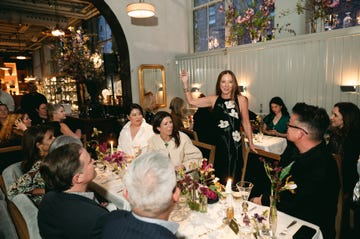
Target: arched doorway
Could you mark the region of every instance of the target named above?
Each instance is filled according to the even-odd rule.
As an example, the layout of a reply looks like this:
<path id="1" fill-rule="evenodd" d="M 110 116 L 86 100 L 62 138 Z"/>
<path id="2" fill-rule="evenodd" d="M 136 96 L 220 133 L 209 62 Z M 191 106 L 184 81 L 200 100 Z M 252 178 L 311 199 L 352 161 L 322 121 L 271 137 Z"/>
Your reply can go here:
<path id="1" fill-rule="evenodd" d="M 101 15 L 105 18 L 110 27 L 118 49 L 119 62 L 118 63 L 120 77 L 122 85 L 123 99 L 123 105 L 126 106 L 132 102 L 131 83 L 130 64 L 130 60 L 128 46 L 125 35 L 121 26 L 117 18 L 111 9 L 104 0 L 89 0 L 99 11 Z"/>

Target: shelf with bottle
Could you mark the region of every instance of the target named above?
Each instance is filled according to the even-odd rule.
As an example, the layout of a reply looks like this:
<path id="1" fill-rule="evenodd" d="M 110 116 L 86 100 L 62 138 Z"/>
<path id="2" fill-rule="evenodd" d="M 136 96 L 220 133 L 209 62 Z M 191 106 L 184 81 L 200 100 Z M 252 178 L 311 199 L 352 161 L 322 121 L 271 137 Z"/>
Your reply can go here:
<path id="1" fill-rule="evenodd" d="M 49 103 L 68 103 L 72 104 L 77 102 L 77 98 L 76 83 L 73 79 L 65 77 L 53 76 L 54 77 L 44 79 L 44 83 L 42 88 L 41 91 L 46 97 Z"/>

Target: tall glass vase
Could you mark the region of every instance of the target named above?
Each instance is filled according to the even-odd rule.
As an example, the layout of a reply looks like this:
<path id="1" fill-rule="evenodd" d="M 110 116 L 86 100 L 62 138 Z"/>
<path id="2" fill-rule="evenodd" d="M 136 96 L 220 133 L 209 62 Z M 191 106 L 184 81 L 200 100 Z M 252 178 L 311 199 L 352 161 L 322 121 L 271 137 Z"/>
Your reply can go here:
<path id="1" fill-rule="evenodd" d="M 269 218 L 269 225 L 272 232 L 272 235 L 274 239 L 275 237 L 277 226 L 277 209 L 276 205 L 277 201 L 277 196 L 275 192 L 274 194 L 270 196 L 270 201 Z"/>

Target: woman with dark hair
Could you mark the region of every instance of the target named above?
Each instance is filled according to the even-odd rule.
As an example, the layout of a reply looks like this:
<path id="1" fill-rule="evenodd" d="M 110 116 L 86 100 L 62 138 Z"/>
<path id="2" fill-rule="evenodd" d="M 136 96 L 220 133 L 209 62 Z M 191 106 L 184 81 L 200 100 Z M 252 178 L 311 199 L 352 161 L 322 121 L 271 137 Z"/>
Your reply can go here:
<path id="1" fill-rule="evenodd" d="M 344 238 L 350 238 L 349 225 L 349 215 L 352 193 L 359 176 L 357 173 L 357 161 L 359 157 L 360 149 L 359 144 L 357 143 L 360 137 L 360 110 L 355 104 L 348 102 L 339 102 L 334 105 L 330 118 L 331 122 L 330 133 L 330 137 L 328 145 L 332 153 L 341 155 L 342 162 L 343 198 L 343 210 L 341 231 Z"/>
<path id="2" fill-rule="evenodd" d="M 147 123 L 146 122 L 143 116 L 143 110 L 141 106 L 137 104 L 132 104 L 126 109 L 126 114 L 129 121 L 125 125 L 122 129 L 119 136 L 118 141 L 118 149 L 125 152 L 125 154 L 136 157 L 146 152 L 147 152 L 148 143 L 148 139 L 154 134 L 152 130 L 152 126 Z"/>
<path id="3" fill-rule="evenodd" d="M 164 111 L 160 111 L 155 114 L 153 126 L 153 131 L 155 134 L 149 140 L 149 150 L 151 151 L 155 150 L 164 151 L 171 159 L 174 164 L 175 168 L 178 170 L 182 168 L 189 169 L 191 168 L 191 162 L 196 163 L 197 167 L 200 159 L 202 159 L 202 155 L 199 149 L 193 145 L 190 138 L 185 134 L 181 132 L 174 128 L 171 114 Z"/>
<path id="4" fill-rule="evenodd" d="M 231 177 L 235 183 L 240 180 L 243 163 L 241 148 L 241 140 L 240 127 L 242 126 L 249 141 L 249 148 L 256 151 L 252 139 L 252 132 L 249 118 L 248 103 L 247 98 L 240 93 L 235 74 L 229 70 L 222 71 L 217 78 L 216 89 L 216 95 L 212 95 L 201 98 L 193 98 L 188 87 L 188 75 L 186 71 L 182 69 L 180 76 L 184 86 L 184 91 L 188 103 L 198 107 L 212 107 L 216 128 L 208 130 L 213 130 L 216 141 L 216 157 L 214 166 L 217 175 L 222 183 L 226 183 L 227 178 Z"/>
<path id="5" fill-rule="evenodd" d="M 269 103 L 269 112 L 270 112 L 263 120 L 264 124 L 262 129 L 265 134 L 283 137 L 286 137 L 287 129 L 287 125 L 289 121 L 290 117 L 287 109 L 283 101 L 280 97 L 276 96 L 271 99 Z"/>
<path id="6" fill-rule="evenodd" d="M 54 140 L 53 130 L 51 127 L 44 125 L 40 125 L 31 127 L 24 132 L 22 143 L 22 149 L 24 157 L 24 160 L 21 166 L 21 168 L 24 173 L 14 184 L 12 184 L 8 190 L 8 197 L 11 198 L 18 194 L 23 193 L 28 195 L 37 205 L 41 202 L 42 198 L 45 193 L 45 186 L 44 181 L 41 176 L 39 171 L 40 165 L 43 159 L 47 156 L 49 149 L 50 145 Z"/>
<path id="7" fill-rule="evenodd" d="M 174 97 L 171 101 L 169 107 L 171 111 L 171 115 L 173 120 L 173 125 L 176 130 L 180 130 L 183 128 L 184 128 L 183 120 L 184 116 L 184 110 L 186 105 L 184 100 L 178 97 Z"/>

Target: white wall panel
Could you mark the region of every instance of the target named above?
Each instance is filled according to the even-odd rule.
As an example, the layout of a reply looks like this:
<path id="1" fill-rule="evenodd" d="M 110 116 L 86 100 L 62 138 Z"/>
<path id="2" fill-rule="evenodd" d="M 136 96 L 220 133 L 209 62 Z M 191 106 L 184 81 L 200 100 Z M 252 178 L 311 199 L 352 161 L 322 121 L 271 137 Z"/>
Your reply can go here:
<path id="1" fill-rule="evenodd" d="M 245 94 L 249 99 L 250 107 L 253 111 L 259 111 L 259 105 L 263 103 L 264 111 L 268 112 L 268 102 L 274 96 L 282 97 L 290 111 L 296 102 L 304 102 L 324 107 L 329 113 L 336 102 L 343 101 L 349 101 L 359 105 L 359 94 L 344 93 L 340 91 L 340 85 L 360 85 L 360 26 L 345 29 L 301 36 L 262 43 L 251 44 L 220 50 L 177 57 L 178 69 L 184 68 L 190 72 L 191 82 L 198 82 L 203 84 L 201 89 L 204 94 L 214 94 L 217 76 L 222 70 L 229 69 L 236 74 L 239 85 L 244 85 L 248 88 Z"/>

